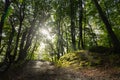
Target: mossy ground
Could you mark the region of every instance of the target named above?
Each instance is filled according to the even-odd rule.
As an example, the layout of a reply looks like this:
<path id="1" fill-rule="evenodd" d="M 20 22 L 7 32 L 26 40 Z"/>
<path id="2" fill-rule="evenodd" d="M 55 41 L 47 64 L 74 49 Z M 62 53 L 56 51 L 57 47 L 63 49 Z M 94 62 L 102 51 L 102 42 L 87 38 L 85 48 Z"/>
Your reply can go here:
<path id="1" fill-rule="evenodd" d="M 79 50 L 81 51 L 71 52 L 73 53 L 68 53 L 61 57 L 58 62 L 58 65 L 64 67 L 69 67 L 78 68 L 82 68 L 85 67 L 83 68 L 88 67 L 120 67 L 120 55 L 119 54 L 115 54 L 101 53 L 92 52 L 84 50 Z"/>

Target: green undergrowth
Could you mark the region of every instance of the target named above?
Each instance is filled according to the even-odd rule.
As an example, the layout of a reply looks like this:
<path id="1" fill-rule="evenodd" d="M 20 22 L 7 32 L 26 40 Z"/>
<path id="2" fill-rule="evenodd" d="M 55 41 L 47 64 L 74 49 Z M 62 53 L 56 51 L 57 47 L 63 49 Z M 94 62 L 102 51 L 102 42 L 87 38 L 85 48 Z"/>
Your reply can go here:
<path id="1" fill-rule="evenodd" d="M 117 67 L 115 66 L 119 67 L 120 65 L 120 55 L 119 54 L 115 54 L 101 53 L 97 53 L 84 50 L 79 50 L 81 51 L 71 52 L 73 53 L 68 53 L 64 55 L 60 58 L 58 62 L 58 66 L 66 67 L 70 67 L 78 69 L 78 68 L 91 67 Z"/>

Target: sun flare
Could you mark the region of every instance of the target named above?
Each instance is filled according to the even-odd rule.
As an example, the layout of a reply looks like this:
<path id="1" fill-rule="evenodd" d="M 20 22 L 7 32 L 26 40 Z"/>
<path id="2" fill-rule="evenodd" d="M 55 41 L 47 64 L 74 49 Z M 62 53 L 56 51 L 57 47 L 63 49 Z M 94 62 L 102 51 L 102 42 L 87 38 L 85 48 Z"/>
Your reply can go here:
<path id="1" fill-rule="evenodd" d="M 50 31 L 48 29 L 42 28 L 40 32 L 41 32 L 42 35 L 46 36 L 46 40 L 47 39 L 51 40 L 52 38 L 51 34 L 50 36 Z"/>

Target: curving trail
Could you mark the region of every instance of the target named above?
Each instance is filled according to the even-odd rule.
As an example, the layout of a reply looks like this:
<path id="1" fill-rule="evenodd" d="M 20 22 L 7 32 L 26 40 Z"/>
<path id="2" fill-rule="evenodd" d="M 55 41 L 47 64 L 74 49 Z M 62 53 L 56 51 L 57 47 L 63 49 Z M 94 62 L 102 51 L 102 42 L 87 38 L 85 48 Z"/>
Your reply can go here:
<path id="1" fill-rule="evenodd" d="M 40 61 L 32 61 L 28 62 L 24 68 L 19 71 L 14 73 L 14 75 L 5 76 L 5 78 L 3 79 L 0 78 L 0 80 L 120 80 L 120 73 L 116 74 L 116 77 L 115 75 L 113 76 L 107 74 L 107 72 L 104 72 L 103 70 L 103 72 L 96 69 L 84 70 L 75 71 L 75 70 L 68 68 L 61 68 L 55 67 L 53 63 L 46 61 L 42 61 L 42 60 Z"/>
<path id="2" fill-rule="evenodd" d="M 69 69 L 55 67 L 51 62 L 45 61 L 30 61 L 25 68 L 23 68 L 22 76 L 21 74 L 18 78 L 18 80 L 89 80 L 89 79 L 84 77 L 84 75 L 83 77 L 81 73 L 81 76 L 78 76 L 76 73 L 75 74 L 73 70 Z"/>

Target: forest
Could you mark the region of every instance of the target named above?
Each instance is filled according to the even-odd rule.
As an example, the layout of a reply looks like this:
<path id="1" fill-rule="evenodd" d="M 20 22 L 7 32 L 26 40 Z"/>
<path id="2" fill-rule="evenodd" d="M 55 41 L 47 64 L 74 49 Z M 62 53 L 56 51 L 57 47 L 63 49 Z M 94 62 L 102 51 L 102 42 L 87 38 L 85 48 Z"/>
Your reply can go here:
<path id="1" fill-rule="evenodd" d="M 0 75 L 5 76 L 9 76 L 9 78 L 1 77 L 0 76 L 0 80 L 57 80 L 120 80 L 120 23 L 120 0 L 0 0 Z M 54 73 L 58 73 L 59 68 L 61 73 L 61 68 L 66 69 L 71 68 L 76 70 L 81 69 L 84 73 L 84 68 L 87 68 L 86 72 L 91 71 L 88 68 L 99 68 L 103 70 L 103 68 L 111 70 L 111 75 L 114 74 L 119 75 L 115 79 L 111 78 L 107 79 L 108 78 L 102 79 L 104 78 L 96 79 L 71 79 L 73 78 L 67 79 L 61 78 L 62 73 L 56 74 L 52 75 L 46 71 L 43 77 L 43 73 L 41 76 L 43 78 L 26 79 L 23 77 L 19 79 L 15 72 L 17 72 L 20 76 L 21 72 L 20 73 L 21 69 L 24 70 L 25 65 L 32 66 L 32 64 L 37 63 L 37 61 L 47 67 L 48 64 L 49 68 L 51 65 L 55 67 L 52 71 L 54 71 Z M 52 77 L 58 75 L 59 79 L 51 78 Z M 40 74 L 35 72 L 33 73 Z M 65 74 L 63 71 L 63 75 Z M 46 77 L 50 77 L 47 79 Z M 74 73 L 69 72 L 72 74 Z M 38 75 L 33 74 L 36 76 Z M 76 75 L 78 74 L 73 74 Z"/>

